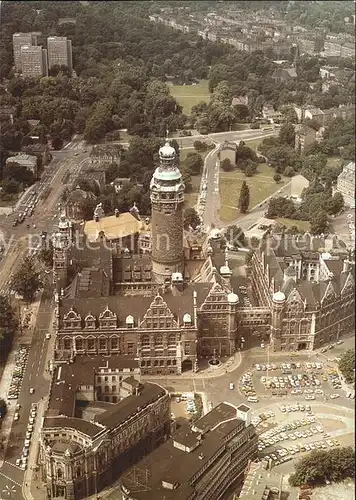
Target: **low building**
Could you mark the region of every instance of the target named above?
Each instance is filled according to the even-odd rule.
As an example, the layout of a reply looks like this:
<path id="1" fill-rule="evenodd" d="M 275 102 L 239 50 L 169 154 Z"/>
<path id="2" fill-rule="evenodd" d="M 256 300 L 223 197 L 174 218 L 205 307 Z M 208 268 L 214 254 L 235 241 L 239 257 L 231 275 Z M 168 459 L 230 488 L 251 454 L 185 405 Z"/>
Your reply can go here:
<path id="1" fill-rule="evenodd" d="M 345 166 L 342 171 L 338 177 L 337 182 L 336 191 L 342 194 L 346 206 L 353 208 L 355 208 L 355 162 L 351 162 Z"/>
<path id="2" fill-rule="evenodd" d="M 303 152 L 315 142 L 316 142 L 316 137 L 317 137 L 315 129 L 311 128 L 306 125 L 302 125 L 299 129 L 300 130 L 296 130 L 295 137 L 295 149 L 299 152 Z"/>
<path id="3" fill-rule="evenodd" d="M 119 145 L 113 144 L 104 144 L 102 145 L 97 145 L 93 146 L 90 155 L 90 159 L 92 164 L 99 163 L 99 164 L 104 163 L 120 163 L 121 150 Z"/>
<path id="4" fill-rule="evenodd" d="M 254 427 L 251 423 L 251 409 L 242 404 L 238 408 L 228 403 L 221 403 L 191 426 L 181 419 L 176 422 L 177 428 L 170 439 L 122 475 L 120 480 L 122 500 L 211 500 L 222 498 L 229 488 L 240 480 L 242 482 L 244 473 L 249 463 L 257 458 L 257 444 L 258 438 Z"/>
<path id="5" fill-rule="evenodd" d="M 6 165 L 8 165 L 12 163 L 15 163 L 26 168 L 31 171 L 34 175 L 36 178 L 37 176 L 37 163 L 38 161 L 36 156 L 25 154 L 17 154 L 17 155 L 9 157 L 6 160 Z"/>
<path id="6" fill-rule="evenodd" d="M 299 174 L 294 176 L 291 179 L 291 197 L 296 198 L 301 198 L 304 189 L 306 189 L 309 187 L 310 183 L 305 177 Z"/>
<path id="7" fill-rule="evenodd" d="M 83 205 L 90 200 L 95 200 L 95 196 L 93 193 L 82 190 L 78 185 L 75 189 L 70 192 L 68 198 L 66 202 L 66 212 L 69 219 L 73 222 L 78 222 L 84 220 Z"/>
<path id="8" fill-rule="evenodd" d="M 297 79 L 297 75 L 296 71 L 294 67 L 290 68 L 278 68 L 274 71 L 272 75 L 272 79 L 277 83 L 281 82 L 286 83 L 284 82 L 292 81 Z"/>
<path id="9" fill-rule="evenodd" d="M 49 498 L 65 498 L 69 500 L 79 500 L 98 493 L 102 489 L 114 482 L 125 469 L 165 440 L 170 432 L 170 409 L 168 392 L 163 388 L 153 383 L 140 383 L 138 362 L 133 357 L 117 356 L 107 358 L 97 357 L 76 359 L 72 364 L 62 364 L 55 367 L 52 382 L 48 407 L 44 415 L 40 438 L 40 459 L 42 478 Z"/>
<path id="10" fill-rule="evenodd" d="M 269 120 L 270 123 L 280 122 L 283 118 L 283 114 L 279 111 L 278 110 L 274 110 L 273 106 L 269 105 L 264 105 L 262 109 L 262 118 L 266 120 Z"/>
<path id="11" fill-rule="evenodd" d="M 236 160 L 237 144 L 232 142 L 225 141 L 220 147 L 219 152 L 220 163 L 222 163 L 225 159 L 229 159 L 232 165 L 236 166 Z"/>

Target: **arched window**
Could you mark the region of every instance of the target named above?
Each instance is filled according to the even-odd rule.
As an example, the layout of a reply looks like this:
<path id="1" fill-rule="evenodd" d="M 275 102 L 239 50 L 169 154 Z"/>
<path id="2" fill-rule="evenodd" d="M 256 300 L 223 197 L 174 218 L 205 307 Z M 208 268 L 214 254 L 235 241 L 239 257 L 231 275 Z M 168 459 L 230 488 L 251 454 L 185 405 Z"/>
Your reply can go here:
<path id="1" fill-rule="evenodd" d="M 62 479 L 63 477 L 63 473 L 62 469 L 58 468 L 60 469 L 57 469 L 57 477 L 58 479 Z"/>

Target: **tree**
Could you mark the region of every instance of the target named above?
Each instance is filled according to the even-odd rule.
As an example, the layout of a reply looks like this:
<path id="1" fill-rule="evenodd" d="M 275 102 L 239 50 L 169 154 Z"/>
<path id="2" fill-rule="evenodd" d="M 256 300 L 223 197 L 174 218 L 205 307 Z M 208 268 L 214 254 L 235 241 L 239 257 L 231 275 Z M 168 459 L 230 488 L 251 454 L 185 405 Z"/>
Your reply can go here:
<path id="1" fill-rule="evenodd" d="M 0 401 L 0 418 L 2 418 L 2 419 L 6 416 L 7 410 L 7 405 L 5 400 L 1 398 Z"/>
<path id="2" fill-rule="evenodd" d="M 320 208 L 319 211 L 316 212 L 312 218 L 311 216 L 310 227 L 311 233 L 315 235 L 322 234 L 326 234 L 328 230 L 328 219 L 327 214 L 325 210 Z"/>
<path id="3" fill-rule="evenodd" d="M 273 219 L 279 217 L 293 218 L 295 212 L 295 208 L 292 200 L 282 197 L 278 197 L 270 199 L 267 212 L 267 218 Z"/>
<path id="4" fill-rule="evenodd" d="M 290 123 L 286 123 L 281 126 L 279 133 L 279 140 L 282 145 L 287 145 L 293 147 L 294 147 L 295 141 L 295 131 L 294 126 Z"/>
<path id="5" fill-rule="evenodd" d="M 185 164 L 186 168 L 191 174 L 192 175 L 199 175 L 201 172 L 204 163 L 202 158 L 200 154 L 194 153 L 187 157 Z"/>
<path id="6" fill-rule="evenodd" d="M 197 141 L 194 141 L 193 145 L 196 150 L 196 151 L 200 152 L 204 152 L 208 149 L 208 145 L 204 142 L 199 140 L 195 140 Z"/>
<path id="7" fill-rule="evenodd" d="M 48 247 L 44 248 L 42 248 L 38 254 L 38 257 L 39 261 L 43 262 L 47 267 L 52 267 L 53 263 L 53 245 L 51 240 L 49 240 L 48 245 Z"/>
<path id="8" fill-rule="evenodd" d="M 229 158 L 225 158 L 221 163 L 220 165 L 223 171 L 228 172 L 228 171 L 232 171 L 234 168 L 234 166 Z"/>
<path id="9" fill-rule="evenodd" d="M 54 136 L 52 136 L 51 143 L 52 141 L 52 146 L 54 150 L 59 150 L 61 149 L 63 145 L 63 141 L 60 136 L 56 135 Z"/>
<path id="10" fill-rule="evenodd" d="M 18 326 L 18 323 L 13 309 L 8 298 L 0 293 L 0 357 L 3 358 L 7 355 L 11 348 L 14 335 Z"/>
<path id="11" fill-rule="evenodd" d="M 21 267 L 17 273 L 13 277 L 10 284 L 10 289 L 11 289 L 23 297 L 25 301 L 32 302 L 36 293 L 42 286 L 42 281 L 35 264 L 34 258 L 30 257 L 26 257 L 23 261 Z"/>
<path id="12" fill-rule="evenodd" d="M 238 208 L 239 208 L 241 213 L 246 213 L 248 209 L 250 201 L 250 195 L 249 188 L 247 185 L 246 181 L 243 181 L 241 188 L 240 193 L 238 204 Z"/>
<path id="13" fill-rule="evenodd" d="M 349 477 L 353 477 L 355 465 L 355 451 L 350 447 L 344 447 L 323 451 L 314 451 L 297 462 L 295 466 L 295 473 L 289 477 L 289 481 L 292 486 L 300 486 L 305 484 L 314 485 L 320 485 L 325 484 L 326 480 L 334 482 L 338 482 Z"/>
<path id="14" fill-rule="evenodd" d="M 344 199 L 341 193 L 336 192 L 328 202 L 327 207 L 327 213 L 332 215 L 336 215 L 337 214 L 341 211 L 344 206 Z"/>
<path id="15" fill-rule="evenodd" d="M 355 378 L 355 350 L 348 349 L 342 356 L 338 364 L 339 368 L 347 383 L 350 384 L 354 382 Z"/>
<path id="16" fill-rule="evenodd" d="M 187 230 L 191 226 L 194 230 L 201 222 L 200 217 L 194 208 L 187 208 L 184 213 L 184 225 Z"/>
<path id="17" fill-rule="evenodd" d="M 276 173 L 273 178 L 276 183 L 278 184 L 281 180 L 281 175 L 278 173 Z"/>

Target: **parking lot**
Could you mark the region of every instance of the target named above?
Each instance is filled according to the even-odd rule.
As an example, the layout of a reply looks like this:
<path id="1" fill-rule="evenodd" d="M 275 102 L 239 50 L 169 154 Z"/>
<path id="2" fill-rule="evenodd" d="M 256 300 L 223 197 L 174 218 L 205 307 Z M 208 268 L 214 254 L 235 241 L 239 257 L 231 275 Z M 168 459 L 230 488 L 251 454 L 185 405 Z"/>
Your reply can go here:
<path id="1" fill-rule="evenodd" d="M 283 468 L 284 464 L 300 457 L 304 454 L 314 450 L 325 450 L 347 444 L 354 432 L 354 426 L 353 411 L 325 403 L 307 404 L 292 403 L 292 404 L 280 404 L 270 405 L 263 411 L 259 410 L 255 412 L 252 421 L 256 425 L 259 436 L 258 446 L 260 459 L 266 462 L 270 468 L 275 467 Z M 286 464 L 283 472 L 292 471 L 292 464 Z"/>
<path id="2" fill-rule="evenodd" d="M 11 376 L 11 380 L 10 385 L 7 396 L 9 400 L 18 398 L 20 391 L 24 373 L 26 367 L 28 356 L 28 346 L 22 345 L 15 355 L 15 364 Z M 15 420 L 19 419 L 18 418 L 18 414 L 15 413 Z"/>
<path id="3" fill-rule="evenodd" d="M 296 396 L 306 401 L 314 401 L 317 399 L 325 400 L 329 399 L 336 399 L 341 396 L 340 391 L 342 384 L 336 368 L 331 366 L 324 362 L 297 362 L 286 363 L 256 364 L 248 371 L 243 374 L 239 382 L 239 390 L 242 395 L 246 397 L 249 403 L 258 403 L 260 397 L 273 396 L 279 397 Z"/>

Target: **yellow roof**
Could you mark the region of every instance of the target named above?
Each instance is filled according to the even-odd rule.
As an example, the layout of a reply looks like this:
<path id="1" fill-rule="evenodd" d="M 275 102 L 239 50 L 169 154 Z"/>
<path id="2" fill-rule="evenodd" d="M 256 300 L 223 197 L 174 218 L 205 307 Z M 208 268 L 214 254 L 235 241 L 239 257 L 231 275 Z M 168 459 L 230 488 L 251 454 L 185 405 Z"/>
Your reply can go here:
<path id="1" fill-rule="evenodd" d="M 148 226 L 142 221 L 137 220 L 131 213 L 126 212 L 121 214 L 117 217 L 114 215 L 101 218 L 98 222 L 93 220 L 85 222 L 84 233 L 90 241 L 95 241 L 99 238 L 99 234 L 103 233 L 108 240 L 113 240 L 143 232 L 148 230 Z"/>

